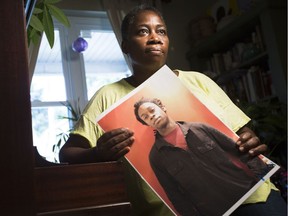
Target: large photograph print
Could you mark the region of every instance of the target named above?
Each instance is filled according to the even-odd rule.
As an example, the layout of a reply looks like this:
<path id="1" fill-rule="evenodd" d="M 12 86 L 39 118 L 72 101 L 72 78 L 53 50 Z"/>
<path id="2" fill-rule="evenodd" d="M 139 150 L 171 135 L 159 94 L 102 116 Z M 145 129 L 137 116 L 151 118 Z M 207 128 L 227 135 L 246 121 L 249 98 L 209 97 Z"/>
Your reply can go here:
<path id="1" fill-rule="evenodd" d="M 138 173 L 171 210 L 176 215 L 229 215 L 240 205 L 280 167 L 262 155 L 253 158 L 237 150 L 235 143 L 239 137 L 229 128 L 185 86 L 169 68 L 165 65 L 151 77 L 125 97 L 109 108 L 96 120 L 104 131 L 122 127 L 127 127 L 134 131 L 135 142 L 126 158 Z M 177 129 L 171 131 L 163 131 L 163 124 L 170 124 Z M 153 118 L 149 113 L 154 113 Z"/>

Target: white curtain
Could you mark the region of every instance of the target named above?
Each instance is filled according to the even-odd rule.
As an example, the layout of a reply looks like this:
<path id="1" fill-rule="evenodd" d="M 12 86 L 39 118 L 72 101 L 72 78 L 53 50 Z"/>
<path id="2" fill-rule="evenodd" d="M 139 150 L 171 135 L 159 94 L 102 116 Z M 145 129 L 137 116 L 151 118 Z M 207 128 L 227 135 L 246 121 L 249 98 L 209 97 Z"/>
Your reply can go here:
<path id="1" fill-rule="evenodd" d="M 37 44 L 34 44 L 31 42 L 28 49 L 28 56 L 29 72 L 29 78 L 30 84 L 31 86 L 32 79 L 34 72 L 39 51 L 41 40 L 42 35 L 38 40 Z"/>
<path id="2" fill-rule="evenodd" d="M 124 17 L 131 9 L 140 4 L 146 3 L 152 5 L 156 7 L 161 11 L 161 1 L 159 0 L 102 0 L 103 7 L 106 11 L 108 16 L 114 32 L 117 38 L 119 45 L 121 45 L 122 38 L 121 35 L 121 23 Z M 131 70 L 131 66 L 129 60 L 126 55 L 124 55 L 127 63 Z"/>

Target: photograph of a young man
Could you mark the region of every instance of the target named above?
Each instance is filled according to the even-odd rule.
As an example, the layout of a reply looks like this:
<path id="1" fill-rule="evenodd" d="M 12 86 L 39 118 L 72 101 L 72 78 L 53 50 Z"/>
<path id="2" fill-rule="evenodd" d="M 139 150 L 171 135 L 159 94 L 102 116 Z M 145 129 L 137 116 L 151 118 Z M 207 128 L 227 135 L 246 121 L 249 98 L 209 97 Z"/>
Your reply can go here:
<path id="1" fill-rule="evenodd" d="M 155 140 L 149 155 L 149 162 L 158 180 L 166 192 L 168 197 L 178 212 L 182 215 L 223 215 L 235 203 L 255 185 L 268 170 L 268 166 L 258 157 L 247 157 L 247 154 L 239 152 L 236 147 L 235 141 L 208 124 L 196 122 L 179 122 L 174 120 L 168 115 L 167 110 L 163 103 L 158 98 L 142 98 L 134 104 L 134 112 L 136 119 L 144 125 L 151 127 L 155 130 Z"/>

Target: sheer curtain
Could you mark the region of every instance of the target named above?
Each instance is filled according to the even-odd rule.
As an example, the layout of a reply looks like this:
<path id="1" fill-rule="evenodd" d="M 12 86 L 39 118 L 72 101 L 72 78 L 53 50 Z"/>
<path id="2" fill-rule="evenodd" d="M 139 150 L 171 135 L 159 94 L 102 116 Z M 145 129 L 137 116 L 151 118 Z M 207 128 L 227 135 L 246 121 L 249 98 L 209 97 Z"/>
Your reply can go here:
<path id="1" fill-rule="evenodd" d="M 40 46 L 41 40 L 42 35 L 36 44 L 35 44 L 31 42 L 28 49 L 28 56 L 29 72 L 29 78 L 30 84 L 31 84 L 34 71 L 36 64 L 37 59 Z"/>
<path id="2" fill-rule="evenodd" d="M 125 15 L 134 7 L 141 4 L 148 4 L 152 5 L 156 7 L 161 11 L 161 1 L 159 0 L 102 0 L 103 7 L 105 11 L 106 11 L 112 26 L 114 32 L 118 41 L 119 45 L 121 45 L 122 38 L 121 35 L 121 23 Z M 131 70 L 131 66 L 129 60 L 126 55 L 124 55 L 127 63 Z"/>

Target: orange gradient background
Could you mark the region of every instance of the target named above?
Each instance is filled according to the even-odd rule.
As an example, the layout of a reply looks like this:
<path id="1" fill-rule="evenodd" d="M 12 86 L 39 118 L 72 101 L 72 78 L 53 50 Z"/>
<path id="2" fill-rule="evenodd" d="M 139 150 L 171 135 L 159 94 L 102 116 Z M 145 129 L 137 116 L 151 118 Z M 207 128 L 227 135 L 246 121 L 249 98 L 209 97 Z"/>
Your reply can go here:
<path id="1" fill-rule="evenodd" d="M 98 122 L 105 132 L 120 127 L 127 127 L 134 131 L 135 141 L 130 152 L 125 156 L 138 172 L 168 206 L 175 212 L 177 212 L 167 197 L 163 189 L 159 183 L 149 163 L 149 153 L 154 142 L 154 133 L 152 128 L 146 126 L 137 121 L 134 114 L 134 103 L 143 97 L 160 99 L 167 109 L 167 114 L 177 121 L 198 122 L 203 122 L 209 124 L 225 134 L 235 140 L 237 139 L 237 135 L 232 131 L 195 97 L 170 70 L 166 70 L 158 72 L 131 93 L 126 99 L 122 100 L 118 106 L 113 109 L 108 111 Z"/>

